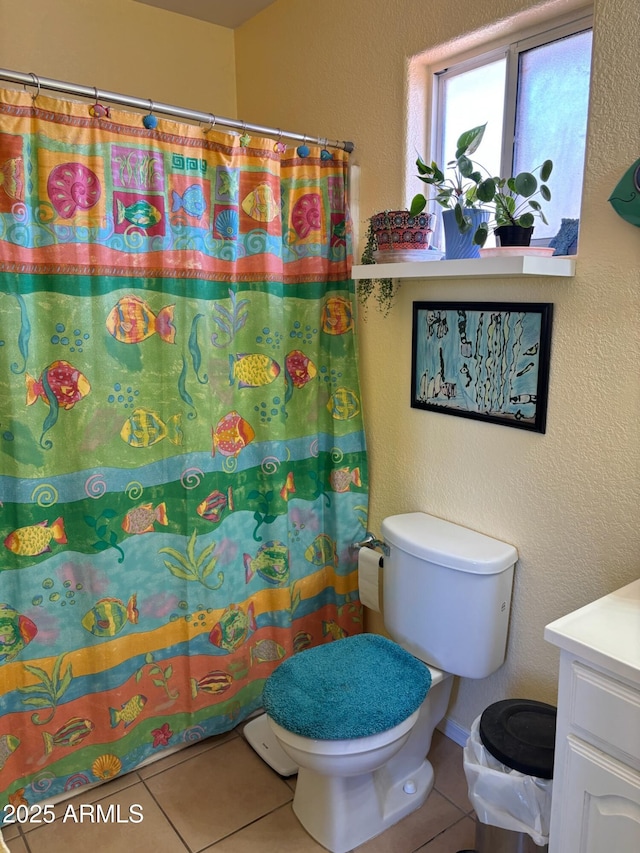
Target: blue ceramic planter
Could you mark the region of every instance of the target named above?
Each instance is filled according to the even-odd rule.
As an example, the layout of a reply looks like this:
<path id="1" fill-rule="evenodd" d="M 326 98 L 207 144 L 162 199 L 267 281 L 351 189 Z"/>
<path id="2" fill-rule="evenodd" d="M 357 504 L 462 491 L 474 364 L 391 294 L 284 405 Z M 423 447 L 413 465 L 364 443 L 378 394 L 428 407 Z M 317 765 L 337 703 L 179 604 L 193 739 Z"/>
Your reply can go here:
<path id="1" fill-rule="evenodd" d="M 473 258 L 479 258 L 479 247 L 473 243 L 473 237 L 478 226 L 489 219 L 489 211 L 468 208 L 463 210 L 465 215 L 472 219 L 472 227 L 465 233 L 461 233 L 458 227 L 453 210 L 445 210 L 442 215 L 445 240 L 445 260 Z"/>

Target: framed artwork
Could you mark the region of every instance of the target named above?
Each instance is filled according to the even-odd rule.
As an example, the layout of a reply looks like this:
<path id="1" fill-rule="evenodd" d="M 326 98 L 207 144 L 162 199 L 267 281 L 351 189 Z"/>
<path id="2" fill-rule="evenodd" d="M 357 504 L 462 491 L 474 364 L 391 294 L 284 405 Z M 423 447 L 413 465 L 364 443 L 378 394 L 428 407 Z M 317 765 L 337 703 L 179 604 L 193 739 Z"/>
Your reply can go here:
<path id="1" fill-rule="evenodd" d="M 541 433 L 545 433 L 553 303 L 437 302 L 413 302 L 411 407 L 486 421 Z"/>

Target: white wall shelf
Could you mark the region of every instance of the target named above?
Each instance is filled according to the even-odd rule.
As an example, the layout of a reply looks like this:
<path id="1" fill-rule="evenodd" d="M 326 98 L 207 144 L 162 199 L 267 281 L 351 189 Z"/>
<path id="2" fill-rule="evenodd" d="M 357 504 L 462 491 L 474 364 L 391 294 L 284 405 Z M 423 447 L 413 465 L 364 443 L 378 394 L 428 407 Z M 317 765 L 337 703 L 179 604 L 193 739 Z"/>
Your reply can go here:
<path id="1" fill-rule="evenodd" d="M 403 262 L 366 265 L 353 265 L 352 276 L 355 280 L 375 278 L 410 279 L 443 278 L 486 278 L 522 276 L 540 276 L 571 277 L 575 275 L 575 257 L 557 256 L 548 257 L 529 255 L 522 256 L 490 257 L 476 259 Z"/>

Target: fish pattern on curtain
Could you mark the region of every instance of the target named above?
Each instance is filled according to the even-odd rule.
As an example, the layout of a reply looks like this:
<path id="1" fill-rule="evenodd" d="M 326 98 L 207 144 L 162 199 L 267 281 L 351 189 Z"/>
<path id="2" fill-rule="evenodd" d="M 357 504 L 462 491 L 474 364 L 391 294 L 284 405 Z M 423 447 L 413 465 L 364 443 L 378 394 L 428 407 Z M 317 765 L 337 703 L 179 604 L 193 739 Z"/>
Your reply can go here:
<path id="1" fill-rule="evenodd" d="M 128 771 L 165 749 L 228 730 L 261 706 L 263 681 L 286 655 L 362 630 L 355 557 L 349 547 L 367 527 L 367 472 L 355 340 L 345 153 L 312 147 L 307 158 L 267 138 L 249 139 L 162 120 L 148 131 L 138 115 L 114 110 L 98 119 L 88 106 L 7 90 L 0 97 L 0 808 L 25 806 Z"/>

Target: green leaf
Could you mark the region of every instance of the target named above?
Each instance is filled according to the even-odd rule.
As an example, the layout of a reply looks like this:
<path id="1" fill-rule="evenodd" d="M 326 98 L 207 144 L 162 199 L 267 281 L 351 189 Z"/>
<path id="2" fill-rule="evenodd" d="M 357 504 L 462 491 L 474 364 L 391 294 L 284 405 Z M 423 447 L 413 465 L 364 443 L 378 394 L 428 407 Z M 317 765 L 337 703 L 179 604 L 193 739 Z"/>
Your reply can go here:
<path id="1" fill-rule="evenodd" d="M 19 692 L 25 694 L 35 693 L 40 694 L 45 694 L 49 695 L 49 691 L 40 684 L 34 685 L 27 685 L 29 686 L 19 688 Z"/>
<path id="2" fill-rule="evenodd" d="M 101 514 L 102 519 L 103 518 L 110 519 L 115 517 L 117 513 L 116 514 L 116 510 L 110 508 L 106 508 L 108 509 L 103 510 Z"/>
<path id="3" fill-rule="evenodd" d="M 532 213 L 527 212 L 518 217 L 517 224 L 524 228 L 528 228 L 534 225 L 534 217 Z"/>
<path id="4" fill-rule="evenodd" d="M 520 195 L 526 198 L 534 194 L 538 187 L 538 182 L 534 175 L 528 172 L 522 172 L 515 177 L 515 191 Z"/>
<path id="5" fill-rule="evenodd" d="M 91 516 L 85 515 L 84 518 L 85 523 L 89 526 L 95 529 L 97 523 L 96 519 Z"/>
<path id="6" fill-rule="evenodd" d="M 473 185 L 467 190 L 465 194 L 465 206 L 470 207 L 474 207 L 477 200 L 477 186 Z"/>
<path id="7" fill-rule="evenodd" d="M 217 558 L 213 558 L 203 569 L 202 574 L 202 580 L 206 579 L 211 573 L 215 567 L 217 562 Z"/>
<path id="8" fill-rule="evenodd" d="M 213 542 L 203 550 L 198 558 L 196 565 L 199 568 L 213 553 L 216 547 L 217 543 Z M 217 556 L 213 563 L 217 562 Z"/>
<path id="9" fill-rule="evenodd" d="M 188 542 L 186 552 L 188 559 L 191 564 L 195 564 L 195 548 L 197 536 L 197 529 L 195 528 Z"/>
<path id="10" fill-rule="evenodd" d="M 508 213 L 512 216 L 515 211 L 516 207 L 516 202 L 514 198 L 510 196 L 505 196 L 503 200 L 504 201 L 504 205 Z"/>
<path id="11" fill-rule="evenodd" d="M 69 686 L 72 680 L 73 676 L 71 665 L 69 665 L 62 678 L 59 684 L 59 687 L 57 691 L 57 697 L 59 698 L 65 693 Z"/>
<path id="12" fill-rule="evenodd" d="M 96 550 L 100 552 L 109 549 L 110 546 L 108 542 L 103 541 L 99 541 L 97 542 L 92 544 L 92 547 Z"/>
<path id="13" fill-rule="evenodd" d="M 488 223 L 484 222 L 479 225 L 474 235 L 473 242 L 476 245 L 483 246 L 486 241 L 488 234 Z"/>
<path id="14" fill-rule="evenodd" d="M 450 188 L 441 188 L 438 193 L 436 197 L 436 201 L 440 204 L 445 207 L 449 207 L 451 198 L 453 194 L 453 190 Z"/>
<path id="15" fill-rule="evenodd" d="M 487 178 L 487 179 L 478 184 L 477 191 L 476 190 L 477 198 L 482 202 L 489 202 L 493 200 L 496 190 L 496 185 L 493 178 Z"/>
<path id="16" fill-rule="evenodd" d="M 541 167 L 540 173 L 540 177 L 542 181 L 546 182 L 551 174 L 553 167 L 553 162 L 549 159 L 544 161 Z"/>
<path id="17" fill-rule="evenodd" d="M 529 200 L 529 206 L 534 209 L 534 210 L 539 211 L 541 210 L 541 206 L 539 202 L 535 200 Z"/>
<path id="18" fill-rule="evenodd" d="M 426 197 L 422 194 L 418 194 L 413 198 L 410 209 L 410 215 L 415 216 L 419 215 L 424 209 L 426 205 L 427 201 Z"/>
<path id="19" fill-rule="evenodd" d="M 59 679 L 61 665 L 64 657 L 64 652 L 57 657 L 52 670 L 51 679 L 52 684 L 55 684 Z"/>
<path id="20" fill-rule="evenodd" d="M 551 197 L 551 193 L 548 187 L 544 184 L 543 183 L 540 187 L 540 193 L 542 197 L 545 201 L 550 201 Z"/>
<path id="21" fill-rule="evenodd" d="M 457 167 L 463 177 L 469 178 L 473 171 L 473 164 L 471 160 L 463 154 L 457 160 Z"/>
<path id="22" fill-rule="evenodd" d="M 33 696 L 35 697 L 28 697 L 22 700 L 23 704 L 30 705 L 34 707 L 51 707 L 51 700 L 49 699 L 40 698 Z"/>
<path id="23" fill-rule="evenodd" d="M 172 676 L 173 672 L 172 666 L 170 664 L 164 671 L 164 677 L 167 682 Z"/>
<path id="24" fill-rule="evenodd" d="M 152 679 L 153 684 L 156 686 L 160 687 L 164 687 L 164 681 L 159 679 Z"/>
<path id="25" fill-rule="evenodd" d="M 38 667 L 28 664 L 24 664 L 24 668 L 33 675 L 39 678 L 44 682 L 50 682 L 48 673 L 44 670 Z"/>
<path id="26" fill-rule="evenodd" d="M 191 571 L 189 571 L 166 560 L 164 562 L 165 567 L 175 576 L 185 580 L 194 580 L 198 577 Z"/>
<path id="27" fill-rule="evenodd" d="M 481 143 L 486 127 L 486 123 L 482 125 L 471 129 L 462 133 L 457 141 L 456 159 L 463 154 L 471 154 L 475 152 Z"/>
<path id="28" fill-rule="evenodd" d="M 164 547 L 160 549 L 159 548 L 158 553 L 165 553 L 173 557 L 180 562 L 184 562 L 184 558 L 182 554 L 175 549 L 168 547 Z"/>

